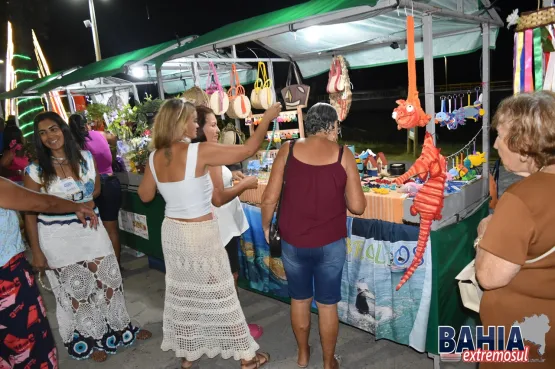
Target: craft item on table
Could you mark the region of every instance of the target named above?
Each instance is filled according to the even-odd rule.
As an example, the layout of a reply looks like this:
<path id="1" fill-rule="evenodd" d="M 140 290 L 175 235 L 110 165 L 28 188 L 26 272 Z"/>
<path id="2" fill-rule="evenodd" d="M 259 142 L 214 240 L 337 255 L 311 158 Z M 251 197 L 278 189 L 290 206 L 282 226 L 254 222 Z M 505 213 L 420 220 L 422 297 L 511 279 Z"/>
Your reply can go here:
<path id="1" fill-rule="evenodd" d="M 384 195 L 389 194 L 390 190 L 385 188 L 374 188 L 370 189 L 375 193 Z"/>
<path id="2" fill-rule="evenodd" d="M 362 189 L 364 193 L 370 192 L 371 190 L 371 188 L 367 186 L 362 186 Z"/>
<path id="3" fill-rule="evenodd" d="M 403 163 L 394 163 L 389 165 L 389 171 L 392 176 L 399 176 L 405 173 L 406 169 L 405 168 L 405 164 Z"/>
<path id="4" fill-rule="evenodd" d="M 406 100 L 397 100 L 396 102 L 399 106 L 395 108 L 392 115 L 393 119 L 397 122 L 398 130 L 402 128 L 408 129 L 416 127 L 424 127 L 430 121 L 431 117 L 425 113 L 421 106 L 418 94 L 416 80 L 416 67 L 415 46 L 414 23 L 414 16 L 407 16 L 407 39 L 408 71 L 408 95 Z"/>
<path id="5" fill-rule="evenodd" d="M 441 107 L 441 111 L 437 113 L 436 112 L 435 120 L 436 124 L 440 124 L 441 127 L 446 126 L 446 124 L 450 117 L 446 110 L 446 99 L 445 95 L 440 97 Z"/>
<path id="6" fill-rule="evenodd" d="M 230 102 L 229 107 L 227 111 L 227 115 L 232 118 L 239 119 L 244 119 L 248 117 L 251 113 L 251 105 L 249 100 L 245 93 L 244 87 L 240 83 L 239 76 L 236 69 L 236 65 L 232 63 L 232 71 L 230 76 L 231 86 L 228 91 L 228 97 Z"/>
<path id="7" fill-rule="evenodd" d="M 379 152 L 378 154 L 373 156 L 369 154 L 363 161 L 363 163 L 370 176 L 378 176 L 387 177 L 391 175 L 388 172 L 388 162 L 383 152 Z M 359 158 L 361 157 L 359 154 Z"/>
<path id="8" fill-rule="evenodd" d="M 254 86 L 250 96 L 250 100 L 252 108 L 257 109 L 262 109 L 260 101 L 260 92 L 264 84 L 264 80 L 261 78 L 263 73 L 266 74 L 266 68 L 264 62 L 258 62 L 257 77 L 254 83 Z"/>
<path id="9" fill-rule="evenodd" d="M 209 97 L 209 107 L 214 111 L 215 115 L 222 115 L 228 110 L 229 106 L 229 100 L 228 96 L 220 84 L 216 69 L 213 62 L 209 62 L 209 68 L 207 86 L 206 92 Z"/>
<path id="10" fill-rule="evenodd" d="M 341 75 L 339 79 L 344 86 L 342 89 L 329 95 L 330 100 L 330 104 L 335 108 L 338 114 L 339 120 L 341 122 L 345 120 L 347 116 L 351 106 L 352 102 L 352 91 L 353 87 L 349 77 L 348 71 L 348 67 L 347 62 L 343 56 L 339 55 L 333 58 L 340 67 Z"/>
<path id="11" fill-rule="evenodd" d="M 409 196 L 414 197 L 422 187 L 424 185 L 422 184 L 418 184 L 414 182 L 407 182 L 399 187 L 398 192 L 405 193 L 409 194 Z"/>
<path id="12" fill-rule="evenodd" d="M 295 109 L 299 106 L 307 106 L 310 90 L 310 86 L 302 84 L 302 80 L 299 72 L 295 63 L 296 62 L 291 61 L 289 67 L 288 75 L 286 85 L 281 91 L 282 96 L 284 100 L 286 110 L 290 110 Z M 296 84 L 291 84 L 292 72 L 293 71 L 296 80 Z M 331 74 L 331 67 L 330 72 Z"/>
<path id="13" fill-rule="evenodd" d="M 403 175 L 395 179 L 394 183 L 400 185 L 404 183 L 411 177 L 416 176 L 426 181 L 413 200 L 413 204 L 410 208 L 410 213 L 414 216 L 420 213 L 420 224 L 419 237 L 416 250 L 413 261 L 403 276 L 400 282 L 396 287 L 398 291 L 413 274 L 422 261 L 431 229 L 432 221 L 442 219 L 441 213 L 443 208 L 446 173 L 446 160 L 440 153 L 440 149 L 435 147 L 432 135 L 426 131 L 422 152 L 420 156 L 412 167 Z"/>

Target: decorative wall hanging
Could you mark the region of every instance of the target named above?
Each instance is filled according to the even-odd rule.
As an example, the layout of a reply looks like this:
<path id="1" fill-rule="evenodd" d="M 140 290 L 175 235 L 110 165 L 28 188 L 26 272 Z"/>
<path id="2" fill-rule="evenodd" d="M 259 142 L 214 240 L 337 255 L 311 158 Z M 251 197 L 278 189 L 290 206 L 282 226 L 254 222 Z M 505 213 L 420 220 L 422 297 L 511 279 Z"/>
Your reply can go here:
<path id="1" fill-rule="evenodd" d="M 331 64 L 329 74 L 328 84 L 326 89 L 328 94 L 333 94 L 344 91 L 345 88 L 349 82 L 348 79 L 348 75 L 346 76 L 343 72 L 342 65 L 338 57 L 334 57 Z"/>
<path id="2" fill-rule="evenodd" d="M 444 189 L 447 176 L 446 169 L 446 160 L 440 153 L 441 149 L 435 147 L 432 135 L 426 131 L 422 153 L 413 166 L 403 175 L 395 179 L 394 183 L 398 186 L 402 185 L 410 178 L 417 175 L 422 181 L 426 181 L 413 200 L 413 204 L 410 209 L 411 215 L 420 214 L 420 225 L 419 236 L 416 251 L 412 262 L 410 266 L 406 271 L 396 289 L 399 290 L 413 274 L 422 261 L 430 233 L 433 220 L 440 220 L 444 202 Z"/>
<path id="3" fill-rule="evenodd" d="M 310 86 L 303 84 L 298 70 L 295 63 L 291 61 L 289 68 L 287 80 L 286 87 L 281 90 L 281 93 L 284 100 L 286 106 L 286 110 L 291 110 L 295 109 L 299 106 L 307 106 L 310 90 Z M 292 70 L 295 76 L 296 84 L 291 85 Z"/>
<path id="4" fill-rule="evenodd" d="M 517 9 L 507 18 L 508 26 L 516 25 L 514 38 L 513 63 L 513 93 L 528 92 L 544 89 L 554 91 L 554 75 L 553 71 L 555 66 L 551 57 L 555 51 L 553 32 L 553 24 L 555 24 L 555 7 L 548 7 L 535 11 L 522 13 L 519 18 Z"/>
<path id="5" fill-rule="evenodd" d="M 238 74 L 236 68 L 235 64 L 232 64 L 231 81 L 231 86 L 228 92 L 228 96 L 230 101 L 228 110 L 227 111 L 227 115 L 232 118 L 239 119 L 244 119 L 251 115 L 251 105 L 249 100 L 245 93 L 244 87 L 240 83 Z"/>
<path id="6" fill-rule="evenodd" d="M 332 67 L 335 64 L 340 66 L 341 72 L 341 76 L 337 77 L 342 81 L 334 85 L 342 87 L 341 91 L 330 93 L 330 104 L 335 107 L 338 113 L 339 121 L 344 121 L 346 118 L 350 109 L 352 101 L 352 85 L 348 73 L 348 66 L 346 61 L 343 56 L 339 55 L 334 58 L 334 63 L 332 63 Z"/>
<path id="7" fill-rule="evenodd" d="M 220 84 L 216 69 L 212 61 L 208 63 L 210 68 L 209 72 L 206 92 L 209 97 L 209 107 L 213 110 L 216 115 L 222 115 L 228 110 L 229 106 L 229 99 L 226 93 Z"/>
<path id="8" fill-rule="evenodd" d="M 414 16 L 407 16 L 407 44 L 408 66 L 408 95 L 406 100 L 397 100 L 396 102 L 399 106 L 394 109 L 392 116 L 397 123 L 399 131 L 402 128 L 409 129 L 417 126 L 422 127 L 426 126 L 431 119 L 431 117 L 425 113 L 421 106 L 418 94 L 416 82 L 416 68 L 415 47 L 414 24 Z"/>

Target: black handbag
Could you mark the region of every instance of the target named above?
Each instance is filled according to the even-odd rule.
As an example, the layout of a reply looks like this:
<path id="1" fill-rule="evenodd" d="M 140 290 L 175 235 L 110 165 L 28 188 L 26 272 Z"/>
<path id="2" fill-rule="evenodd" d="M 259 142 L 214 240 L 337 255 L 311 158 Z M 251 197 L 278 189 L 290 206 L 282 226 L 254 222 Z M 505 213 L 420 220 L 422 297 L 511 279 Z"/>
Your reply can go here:
<path id="1" fill-rule="evenodd" d="M 284 187 L 286 184 L 286 179 L 287 167 L 293 148 L 295 142 L 293 139 L 290 143 L 289 152 L 286 161 L 284 169 L 282 186 L 279 200 L 276 207 L 276 214 L 275 221 L 270 222 L 269 235 L 270 256 L 274 258 L 281 257 L 281 238 L 279 228 L 279 221 L 281 205 L 282 200 L 283 196 Z"/>

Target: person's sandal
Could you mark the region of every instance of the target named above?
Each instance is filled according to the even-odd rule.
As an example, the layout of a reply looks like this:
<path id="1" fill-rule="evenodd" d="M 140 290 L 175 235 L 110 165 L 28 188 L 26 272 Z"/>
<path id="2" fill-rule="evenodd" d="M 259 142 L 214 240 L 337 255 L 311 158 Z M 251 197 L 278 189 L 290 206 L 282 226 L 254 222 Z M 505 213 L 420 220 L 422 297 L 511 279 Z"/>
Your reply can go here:
<path id="1" fill-rule="evenodd" d="M 189 369 L 193 368 L 198 361 L 198 360 L 190 362 L 184 359 L 182 359 L 181 365 L 181 369 Z M 186 366 L 185 363 L 188 363 Z"/>
<path id="2" fill-rule="evenodd" d="M 337 363 L 337 369 L 339 369 L 341 366 L 342 360 L 341 356 L 337 355 L 334 355 L 334 357 Z"/>
<path id="3" fill-rule="evenodd" d="M 260 352 L 255 354 L 257 355 L 250 361 L 246 363 L 241 363 L 241 369 L 256 369 L 260 368 L 265 365 L 270 361 L 270 355 L 267 353 Z M 261 358 L 265 360 L 261 364 Z"/>
<path id="4" fill-rule="evenodd" d="M 147 340 L 152 337 L 152 333 L 151 332 L 147 330 L 142 329 L 137 332 L 136 338 L 139 340 Z"/>

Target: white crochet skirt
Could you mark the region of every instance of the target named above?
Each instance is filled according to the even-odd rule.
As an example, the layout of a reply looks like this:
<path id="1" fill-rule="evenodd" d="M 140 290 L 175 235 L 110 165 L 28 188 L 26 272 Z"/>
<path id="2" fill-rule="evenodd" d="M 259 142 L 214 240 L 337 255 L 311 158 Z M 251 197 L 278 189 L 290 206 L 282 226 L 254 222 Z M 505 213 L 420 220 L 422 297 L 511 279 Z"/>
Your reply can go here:
<path id="1" fill-rule="evenodd" d="M 96 230 L 84 228 L 75 215 L 50 216 L 41 214 L 38 218 L 38 226 L 40 246 L 51 268 L 46 273 L 57 302 L 56 312 L 61 338 L 70 356 L 76 359 L 86 359 L 97 349 L 114 355 L 120 346 L 129 346 L 134 342 L 139 328 L 132 325 L 126 308 L 121 273 L 108 234 L 101 222 Z"/>
<path id="2" fill-rule="evenodd" d="M 236 360 L 250 360 L 254 358 L 259 347 L 251 335 L 237 296 L 227 254 L 221 242 L 217 220 L 201 222 L 182 222 L 165 218 L 162 225 L 162 244 L 166 269 L 166 289 L 163 319 L 163 341 L 161 347 L 163 351 L 174 350 L 177 357 L 182 357 L 189 361 L 195 361 L 205 354 L 210 358 L 220 355 L 225 359 L 232 357 Z"/>

